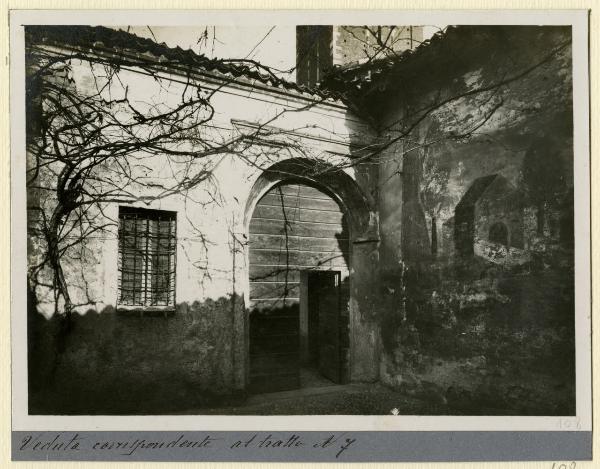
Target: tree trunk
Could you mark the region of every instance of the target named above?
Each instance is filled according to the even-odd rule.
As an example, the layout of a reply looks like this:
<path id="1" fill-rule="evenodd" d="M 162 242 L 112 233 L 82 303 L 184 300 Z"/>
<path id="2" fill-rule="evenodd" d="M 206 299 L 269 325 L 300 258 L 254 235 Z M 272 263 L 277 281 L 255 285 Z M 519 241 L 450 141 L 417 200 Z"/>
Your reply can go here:
<path id="1" fill-rule="evenodd" d="M 53 277 L 53 283 L 56 289 L 55 298 L 57 304 L 61 296 L 64 298 L 64 309 L 65 319 L 69 322 L 73 306 L 62 266 L 59 242 L 59 233 L 62 226 L 61 221 L 63 212 L 59 206 L 55 210 L 50 222 L 49 230 L 47 234 L 48 254 L 49 263 L 52 269 Z M 55 310 L 59 305 L 55 304 Z"/>
<path id="2" fill-rule="evenodd" d="M 61 221 L 63 212 L 60 205 L 55 210 L 51 219 L 49 232 L 47 233 L 48 251 L 48 258 L 53 272 L 53 282 L 55 289 L 54 299 L 55 301 L 55 313 L 59 313 L 58 308 L 60 297 L 62 296 L 64 300 L 64 315 L 59 314 L 59 325 L 55 340 L 55 357 L 52 366 L 52 370 L 50 374 L 50 384 L 52 385 L 58 369 L 61 366 L 63 354 L 67 347 L 68 338 L 72 329 L 72 304 L 68 288 L 62 267 L 59 243 L 59 235 L 62 225 Z"/>

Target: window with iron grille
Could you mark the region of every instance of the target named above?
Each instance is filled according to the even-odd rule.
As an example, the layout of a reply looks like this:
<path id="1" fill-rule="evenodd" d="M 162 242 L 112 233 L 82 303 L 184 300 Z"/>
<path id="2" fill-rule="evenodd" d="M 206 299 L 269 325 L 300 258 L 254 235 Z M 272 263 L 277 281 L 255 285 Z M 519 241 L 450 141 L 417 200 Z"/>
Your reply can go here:
<path id="1" fill-rule="evenodd" d="M 119 306 L 138 308 L 165 307 L 175 307 L 176 233 L 176 212 L 153 210 L 130 207 L 119 207 Z"/>

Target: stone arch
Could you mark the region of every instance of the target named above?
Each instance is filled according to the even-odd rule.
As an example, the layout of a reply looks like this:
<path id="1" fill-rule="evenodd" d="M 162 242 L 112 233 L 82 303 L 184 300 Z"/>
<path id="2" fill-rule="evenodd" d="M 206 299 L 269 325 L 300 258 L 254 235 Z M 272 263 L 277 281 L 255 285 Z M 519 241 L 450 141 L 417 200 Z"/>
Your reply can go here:
<path id="1" fill-rule="evenodd" d="M 247 200 L 244 216 L 244 223 L 246 232 L 255 207 L 262 196 L 277 184 L 284 181 L 302 183 L 318 187 L 327 193 L 342 206 L 348 218 L 351 237 L 353 241 L 366 239 L 377 238 L 377 227 L 372 203 L 358 186 L 355 180 L 344 172 L 329 165 L 302 158 L 293 158 L 276 163 L 264 171 L 254 184 Z"/>

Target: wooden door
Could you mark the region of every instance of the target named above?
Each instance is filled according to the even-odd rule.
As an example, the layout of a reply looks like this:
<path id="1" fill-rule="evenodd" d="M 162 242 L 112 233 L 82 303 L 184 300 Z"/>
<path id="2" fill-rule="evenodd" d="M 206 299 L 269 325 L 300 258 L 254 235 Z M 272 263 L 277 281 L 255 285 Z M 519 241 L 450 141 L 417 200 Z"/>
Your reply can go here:
<path id="1" fill-rule="evenodd" d="M 318 370 L 325 377 L 336 383 L 341 382 L 340 323 L 340 272 L 325 271 L 316 273 L 315 281 L 310 283 L 315 284 L 314 293 L 309 290 L 309 295 L 313 294 L 317 297 L 312 303 L 317 309 L 316 314 L 318 318 Z"/>

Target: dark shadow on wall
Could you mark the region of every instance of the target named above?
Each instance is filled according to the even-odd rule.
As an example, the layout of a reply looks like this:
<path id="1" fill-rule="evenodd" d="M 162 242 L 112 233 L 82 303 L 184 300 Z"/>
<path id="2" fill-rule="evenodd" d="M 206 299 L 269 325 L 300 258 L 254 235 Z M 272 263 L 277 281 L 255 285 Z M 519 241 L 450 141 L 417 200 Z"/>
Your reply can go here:
<path id="1" fill-rule="evenodd" d="M 343 255 L 344 260 L 347 267 L 351 270 L 350 247 L 351 241 L 350 234 L 348 228 L 348 216 L 344 213 L 342 217 L 342 233 L 336 233 L 335 236 L 338 242 L 338 246 Z"/>
<path id="2" fill-rule="evenodd" d="M 240 313 L 239 309 L 244 307 L 242 298 L 221 298 L 214 300 L 179 304 L 175 313 L 169 316 L 144 316 L 128 313 L 117 313 L 111 306 L 98 313 L 92 310 L 83 315 L 73 314 L 68 333 L 64 333 L 64 318 L 55 316 L 47 320 L 33 308 L 29 308 L 28 334 L 29 413 L 46 415 L 159 414 L 239 403 L 244 397 L 234 386 L 232 355 L 233 335 L 231 331 L 232 315 Z"/>
<path id="3" fill-rule="evenodd" d="M 254 309 L 250 312 L 249 321 L 249 391 L 253 393 L 261 393 L 296 389 L 300 387 L 299 311 L 297 303 L 293 305 L 266 309 Z"/>
<path id="4" fill-rule="evenodd" d="M 427 226 L 425 212 L 421 203 L 419 194 L 420 172 L 421 174 L 419 150 L 409 152 L 404 156 L 402 198 L 403 202 L 402 219 L 402 246 L 403 258 L 408 261 L 431 257 L 431 250 L 430 231 Z"/>
<path id="5" fill-rule="evenodd" d="M 477 257 L 446 262 L 425 261 L 411 264 L 402 277 L 390 275 L 382 279 L 382 340 L 386 360 L 384 381 L 405 392 L 443 405 L 454 415 L 575 415 L 575 350 L 573 273 L 571 253 L 563 251 L 520 266 L 499 266 Z M 393 305 L 405 304 L 405 317 L 394 313 Z M 393 290 L 400 284 L 404 285 L 404 294 Z"/>

